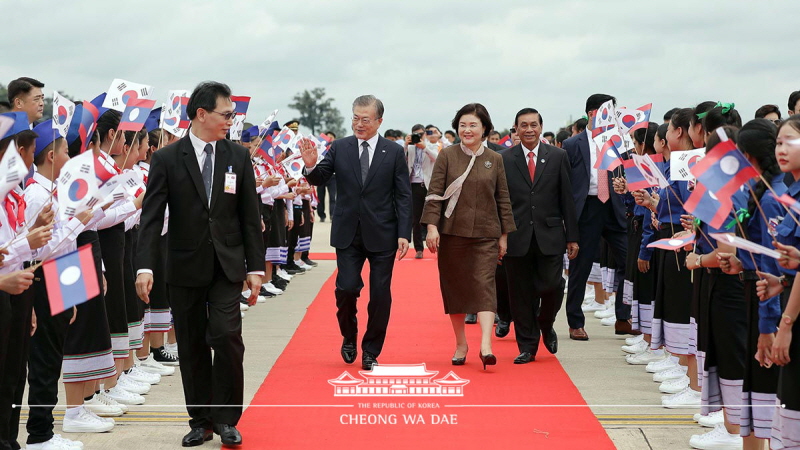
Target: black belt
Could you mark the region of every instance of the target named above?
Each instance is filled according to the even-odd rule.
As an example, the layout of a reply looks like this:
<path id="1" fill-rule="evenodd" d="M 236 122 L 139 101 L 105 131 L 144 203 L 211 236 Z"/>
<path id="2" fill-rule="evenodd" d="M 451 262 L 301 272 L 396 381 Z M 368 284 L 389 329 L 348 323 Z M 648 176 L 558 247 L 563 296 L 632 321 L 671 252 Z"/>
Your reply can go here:
<path id="1" fill-rule="evenodd" d="M 706 269 L 709 274 L 722 275 L 725 273 L 720 269 L 718 268 L 706 268 Z"/>
<path id="2" fill-rule="evenodd" d="M 741 272 L 738 274 L 740 280 L 743 281 L 756 281 L 760 280 L 760 278 L 757 273 L 758 272 L 750 270 L 746 270 Z"/>
<path id="3" fill-rule="evenodd" d="M 680 230 L 678 231 L 683 231 L 683 229 L 682 225 L 678 224 L 674 224 L 667 222 L 665 223 L 661 223 L 659 229 L 661 230 L 668 229 L 672 229 L 676 228 Z"/>

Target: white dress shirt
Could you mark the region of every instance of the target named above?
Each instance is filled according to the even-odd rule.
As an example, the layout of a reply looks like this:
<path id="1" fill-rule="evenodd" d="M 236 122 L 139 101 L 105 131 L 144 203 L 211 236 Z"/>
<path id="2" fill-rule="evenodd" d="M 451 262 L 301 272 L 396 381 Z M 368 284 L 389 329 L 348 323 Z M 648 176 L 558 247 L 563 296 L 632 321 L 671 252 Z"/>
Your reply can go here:
<path id="1" fill-rule="evenodd" d="M 539 143 L 537 140 L 537 145 L 535 146 L 533 150 L 529 150 L 524 144 L 521 144 L 526 163 L 527 165 L 528 159 L 528 155 L 533 152 L 534 165 L 535 165 L 539 162 L 536 159 L 538 155 L 539 149 Z"/>
<path id="2" fill-rule="evenodd" d="M 369 147 L 368 146 L 369 154 L 369 162 L 371 167 L 379 136 L 378 133 L 371 138 L 365 141 L 357 138 L 358 146 L 358 154 L 360 159 L 363 150 L 362 146 L 363 142 L 367 142 Z"/>
<path id="3" fill-rule="evenodd" d="M 594 168 L 597 160 L 597 150 L 595 142 L 592 136 L 591 130 L 587 127 L 585 131 L 586 132 L 589 146 L 590 160 L 590 177 L 588 195 L 596 196 L 598 193 L 598 176 L 597 169 Z"/>

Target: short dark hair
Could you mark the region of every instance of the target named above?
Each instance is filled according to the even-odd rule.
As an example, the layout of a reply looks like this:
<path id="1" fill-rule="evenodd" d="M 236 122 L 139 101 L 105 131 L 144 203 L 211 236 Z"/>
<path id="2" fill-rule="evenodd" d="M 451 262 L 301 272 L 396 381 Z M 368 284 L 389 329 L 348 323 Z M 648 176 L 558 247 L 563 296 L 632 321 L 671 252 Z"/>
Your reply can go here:
<path id="1" fill-rule="evenodd" d="M 454 136 L 458 136 L 457 135 L 454 130 L 448 130 L 444 132 L 445 135 L 449 134 L 448 133 Z"/>
<path id="2" fill-rule="evenodd" d="M 97 142 L 103 142 L 111 129 L 115 130 L 118 128 L 122 114 L 118 111 L 111 109 L 109 109 L 102 114 L 98 119 L 96 127 L 95 134 L 98 135 L 99 141 Z"/>
<path id="3" fill-rule="evenodd" d="M 664 124 L 659 125 L 657 131 L 657 135 L 659 140 L 666 140 L 666 135 L 668 131 L 669 124 L 668 123 L 664 123 Z"/>
<path id="4" fill-rule="evenodd" d="M 702 124 L 702 118 L 698 117 L 709 111 L 717 105 L 717 102 L 711 101 L 705 101 L 700 103 L 693 108 L 693 114 L 690 121 L 690 125 L 694 125 L 699 122 Z"/>
<path id="5" fill-rule="evenodd" d="M 664 114 L 663 119 L 663 120 L 667 122 L 671 120 L 672 115 L 677 111 L 680 109 L 676 107 L 669 110 Z"/>
<path id="6" fill-rule="evenodd" d="M 800 90 L 797 91 L 795 91 L 790 94 L 788 102 L 789 110 L 794 111 L 795 115 L 799 112 L 794 110 L 797 104 L 800 99 Z"/>
<path id="7" fill-rule="evenodd" d="M 459 122 L 462 116 L 469 114 L 476 115 L 484 128 L 482 138 L 487 138 L 489 134 L 494 128 L 489 114 L 486 108 L 481 103 L 471 103 L 462 107 L 456 114 L 451 124 L 453 128 L 458 129 Z"/>
<path id="8" fill-rule="evenodd" d="M 561 143 L 563 142 L 571 137 L 571 132 L 567 131 L 568 130 L 561 129 L 557 134 L 555 138 L 556 142 L 557 143 Z"/>
<path id="9" fill-rule="evenodd" d="M 645 151 L 650 154 L 654 154 L 655 152 L 654 143 L 657 132 L 659 125 L 653 122 L 649 122 L 647 128 L 639 128 L 633 131 L 633 137 L 637 142 L 642 143 Z"/>
<path id="10" fill-rule="evenodd" d="M 377 119 L 382 119 L 384 114 L 384 106 L 381 100 L 380 100 L 373 95 L 363 95 L 356 98 L 353 103 L 352 107 L 353 109 L 357 106 L 375 106 Z"/>
<path id="11" fill-rule="evenodd" d="M 722 106 L 716 106 L 709 110 L 702 120 L 704 131 L 710 132 L 716 129 L 727 125 L 737 128 L 741 128 L 742 124 L 741 118 L 738 112 L 735 108 L 730 108 L 726 113 Z"/>
<path id="12" fill-rule="evenodd" d="M 11 105 L 9 102 L 5 101 L 0 101 L 0 113 L 7 112 L 11 110 Z"/>
<path id="13" fill-rule="evenodd" d="M 201 108 L 207 111 L 213 111 L 216 107 L 216 102 L 219 97 L 230 98 L 231 94 L 230 88 L 225 84 L 213 81 L 205 81 L 197 85 L 190 97 L 187 107 L 187 115 L 190 120 L 194 120 L 197 113 L 197 109 Z"/>
<path id="14" fill-rule="evenodd" d="M 23 130 L 15 135 L 16 142 L 18 147 L 24 147 L 28 150 L 33 145 L 36 138 L 38 138 L 38 134 L 31 130 Z"/>
<path id="15" fill-rule="evenodd" d="M 778 106 L 773 104 L 768 104 L 762 106 L 756 110 L 754 118 L 758 119 L 761 118 L 765 118 L 768 114 L 773 113 L 777 114 L 779 120 L 781 118 L 781 114 Z"/>
<path id="16" fill-rule="evenodd" d="M 326 131 L 325 134 L 328 135 L 333 135 L 334 140 L 335 139 L 337 134 L 332 131 Z"/>
<path id="17" fill-rule="evenodd" d="M 420 130 L 424 130 L 425 128 L 423 125 L 418 123 L 419 124 L 416 124 L 412 127 L 411 132 L 414 133 L 414 131 Z"/>
<path id="18" fill-rule="evenodd" d="M 34 88 L 43 88 L 45 84 L 35 79 L 27 77 L 21 77 L 10 82 L 7 88 L 8 98 L 9 103 L 13 103 L 14 99 L 23 94 L 28 94 Z"/>
<path id="19" fill-rule="evenodd" d="M 543 125 L 543 119 L 541 115 L 536 109 L 532 108 L 526 108 L 528 107 L 521 109 L 516 115 L 514 121 L 514 126 L 518 125 L 518 120 L 520 116 L 528 114 L 537 114 L 539 119 L 540 125 Z"/>
<path id="20" fill-rule="evenodd" d="M 573 124 L 576 129 L 576 131 L 581 132 L 585 130 L 587 128 L 588 124 L 588 119 L 581 117 Z"/>
<path id="21" fill-rule="evenodd" d="M 499 138 L 500 134 L 498 131 L 494 130 L 493 130 L 489 133 L 489 136 L 497 135 Z"/>
<path id="22" fill-rule="evenodd" d="M 599 109 L 600 106 L 610 100 L 611 100 L 616 107 L 616 98 L 613 96 L 605 94 L 593 94 L 587 98 L 585 107 L 585 111 L 587 114 L 591 111 Z"/>
<path id="23" fill-rule="evenodd" d="M 551 131 L 546 131 L 548 132 L 544 132 L 542 136 L 546 138 L 550 137 L 555 138 L 555 134 Z"/>

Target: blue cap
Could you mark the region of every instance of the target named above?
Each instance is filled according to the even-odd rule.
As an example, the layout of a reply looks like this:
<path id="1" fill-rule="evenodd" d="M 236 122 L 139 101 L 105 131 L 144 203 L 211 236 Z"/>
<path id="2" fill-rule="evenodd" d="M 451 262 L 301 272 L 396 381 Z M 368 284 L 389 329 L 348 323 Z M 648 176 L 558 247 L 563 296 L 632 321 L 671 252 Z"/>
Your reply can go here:
<path id="1" fill-rule="evenodd" d="M 58 131 L 52 128 L 52 119 L 39 123 L 33 130 L 37 135 L 34 156 L 38 156 L 42 151 L 56 139 L 61 136 Z"/>
<path id="2" fill-rule="evenodd" d="M 244 133 L 249 133 L 248 134 L 250 141 L 259 136 L 259 128 L 257 125 L 251 127 L 246 130 L 243 131 L 243 135 L 244 137 Z"/>
<path id="3" fill-rule="evenodd" d="M 163 107 L 159 107 L 152 110 L 148 116 L 145 122 L 145 127 L 148 133 L 158 128 L 160 124 L 160 119 L 162 108 Z"/>
<path id="4" fill-rule="evenodd" d="M 98 110 L 98 117 L 104 113 L 110 108 L 106 108 L 102 107 L 103 102 L 104 102 L 106 97 L 106 93 L 104 92 L 93 99 L 90 103 L 94 105 Z"/>
<path id="5" fill-rule="evenodd" d="M 241 136 L 241 142 L 246 143 L 252 142 L 251 141 L 251 135 L 249 129 L 247 130 L 243 130 Z"/>
<path id="6" fill-rule="evenodd" d="M 0 139 L 3 139 L 10 136 L 13 136 L 23 131 L 30 130 L 30 125 L 28 121 L 28 115 L 24 112 L 19 111 L 15 112 L 7 112 L 0 115 L 11 118 L 14 122 L 12 126 Z"/>

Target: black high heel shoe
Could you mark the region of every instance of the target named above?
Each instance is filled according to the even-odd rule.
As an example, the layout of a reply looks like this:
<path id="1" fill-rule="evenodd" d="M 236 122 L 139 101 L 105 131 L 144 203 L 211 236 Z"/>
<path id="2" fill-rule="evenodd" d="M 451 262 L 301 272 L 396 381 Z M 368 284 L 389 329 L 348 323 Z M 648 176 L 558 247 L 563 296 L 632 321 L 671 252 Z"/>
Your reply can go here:
<path id="1" fill-rule="evenodd" d="M 495 356 L 492 354 L 484 355 L 481 353 L 479 353 L 480 358 L 483 364 L 484 371 L 485 369 L 486 371 L 486 366 L 489 365 L 495 365 L 497 361 Z"/>
<path id="2" fill-rule="evenodd" d="M 465 356 L 460 358 L 458 358 L 454 356 L 451 361 L 452 365 L 456 366 L 460 366 L 465 365 L 466 359 L 466 353 Z"/>

